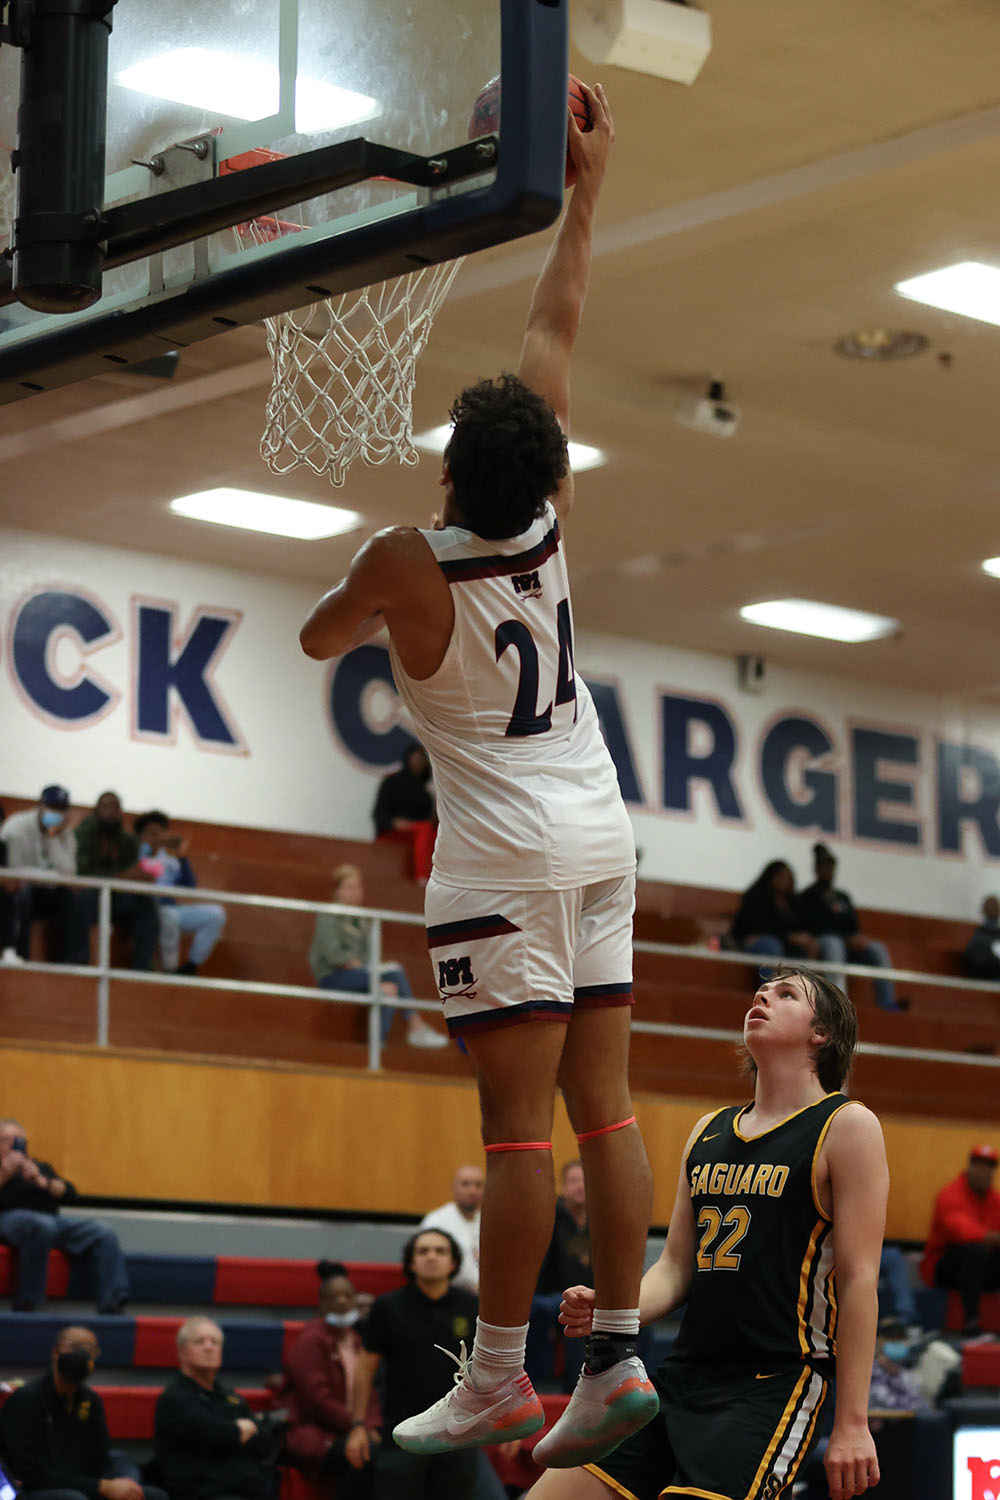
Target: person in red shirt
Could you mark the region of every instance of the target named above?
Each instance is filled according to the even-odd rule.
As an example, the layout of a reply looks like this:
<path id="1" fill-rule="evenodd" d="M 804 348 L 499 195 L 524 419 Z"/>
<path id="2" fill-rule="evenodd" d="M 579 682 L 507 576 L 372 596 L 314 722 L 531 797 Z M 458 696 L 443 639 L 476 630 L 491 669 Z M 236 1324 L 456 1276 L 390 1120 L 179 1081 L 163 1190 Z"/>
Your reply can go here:
<path id="1" fill-rule="evenodd" d="M 286 1448 L 294 1466 L 315 1477 L 336 1479 L 336 1500 L 362 1500 L 370 1494 L 372 1479 L 370 1465 L 355 1469 L 346 1459 L 345 1446 L 353 1426 L 352 1409 L 354 1374 L 362 1345 L 355 1325 L 359 1319 L 358 1296 L 343 1263 L 320 1261 L 318 1268 L 321 1278 L 319 1301 L 320 1317 L 307 1323 L 286 1358 L 284 1371 L 286 1384 L 282 1396 L 292 1416 L 285 1435 Z M 365 1422 L 370 1434 L 379 1432 L 381 1421 L 378 1398 L 372 1393 Z"/>
<path id="2" fill-rule="evenodd" d="M 982 1293 L 1000 1290 L 1000 1194 L 992 1186 L 1000 1155 L 995 1147 L 984 1144 L 973 1147 L 966 1170 L 941 1189 L 936 1198 L 932 1222 L 920 1269 L 926 1285 L 958 1290 L 963 1301 L 964 1333 L 969 1337 L 981 1333 L 980 1304 Z"/>

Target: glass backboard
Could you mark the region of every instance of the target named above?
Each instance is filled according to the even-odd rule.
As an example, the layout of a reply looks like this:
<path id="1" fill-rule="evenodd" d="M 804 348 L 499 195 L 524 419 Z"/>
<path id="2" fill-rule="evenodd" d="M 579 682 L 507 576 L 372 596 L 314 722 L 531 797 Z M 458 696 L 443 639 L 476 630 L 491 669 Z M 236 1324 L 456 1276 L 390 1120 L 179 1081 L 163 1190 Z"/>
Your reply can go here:
<path id="1" fill-rule="evenodd" d="M 270 162 L 305 164 L 317 150 L 357 139 L 446 165 L 440 181 L 398 180 L 390 170 L 264 213 L 227 228 L 105 270 L 101 300 L 79 313 L 39 313 L 8 298 L 0 308 L 0 403 L 154 355 L 245 323 L 541 228 L 556 216 L 561 203 L 565 134 L 567 0 L 284 0 L 117 0 L 109 46 L 105 214 L 162 194 L 163 217 L 173 213 L 173 189 L 216 182 Z M 14 211 L 10 154 L 16 142 L 20 51 L 0 47 L 0 252 L 11 244 Z M 469 147 L 469 123 L 479 91 L 500 73 L 504 105 L 495 149 Z"/>

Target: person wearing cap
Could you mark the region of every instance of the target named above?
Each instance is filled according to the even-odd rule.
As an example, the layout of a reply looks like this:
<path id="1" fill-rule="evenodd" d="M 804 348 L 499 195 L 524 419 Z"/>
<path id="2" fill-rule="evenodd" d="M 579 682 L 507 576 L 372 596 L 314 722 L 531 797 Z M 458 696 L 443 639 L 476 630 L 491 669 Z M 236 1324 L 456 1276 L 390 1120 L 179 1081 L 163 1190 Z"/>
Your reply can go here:
<path id="1" fill-rule="evenodd" d="M 76 846 L 68 815 L 70 800 L 69 792 L 57 783 L 43 788 L 37 807 L 13 814 L 3 822 L 0 835 L 6 845 L 8 867 L 68 874 L 76 873 Z M 53 921 L 58 932 L 54 960 L 63 963 L 71 961 L 71 920 L 74 899 L 72 888 L 22 881 L 15 891 L 15 951 L 22 960 L 30 957 L 31 925 L 37 920 Z"/>
<path id="2" fill-rule="evenodd" d="M 932 1222 L 920 1268 L 922 1278 L 927 1285 L 958 1291 L 962 1298 L 965 1336 L 976 1337 L 981 1331 L 981 1300 L 983 1293 L 1000 1291 L 1000 1193 L 992 1187 L 1000 1154 L 990 1143 L 973 1146 L 966 1169 L 940 1190 L 935 1201 Z"/>
<path id="3" fill-rule="evenodd" d="M 880 968 L 892 967 L 891 956 L 885 944 L 868 937 L 861 931 L 859 918 L 849 894 L 834 887 L 837 862 L 833 852 L 823 842 L 813 845 L 815 882 L 798 897 L 798 914 L 800 922 L 817 941 L 820 959 L 834 963 L 850 962 Z M 881 1009 L 893 1011 L 907 1008 L 896 999 L 893 981 L 886 979 L 875 979 L 874 986 L 876 1003 Z M 846 993 L 847 987 L 843 974 L 830 974 L 830 980 Z"/>

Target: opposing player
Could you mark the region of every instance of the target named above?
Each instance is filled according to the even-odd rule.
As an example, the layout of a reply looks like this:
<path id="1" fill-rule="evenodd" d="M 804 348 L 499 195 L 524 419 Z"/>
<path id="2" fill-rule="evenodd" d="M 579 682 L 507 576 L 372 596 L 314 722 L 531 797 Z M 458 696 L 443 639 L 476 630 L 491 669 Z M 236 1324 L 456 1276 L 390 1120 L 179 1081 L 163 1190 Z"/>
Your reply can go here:
<path id="1" fill-rule="evenodd" d="M 642 1259 L 651 1205 L 650 1175 L 627 1084 L 635 843 L 590 695 L 574 671 L 572 614 L 561 530 L 574 496 L 566 449 L 570 363 L 589 277 L 595 206 L 613 139 L 613 123 L 602 89 L 589 93 L 594 125 L 586 135 L 569 119 L 569 146 L 579 179 L 533 295 L 517 377 L 507 374 L 464 390 L 452 409 L 453 431 L 443 460 L 443 513 L 431 532 L 399 527 L 378 533 L 357 554 L 345 579 L 319 602 L 300 634 L 304 651 L 318 659 L 339 655 L 387 625 L 396 684 L 433 765 L 441 824 L 426 899 L 428 943 L 450 1033 L 464 1039 L 478 1076 L 488 1171 L 481 1221 L 480 1314 L 474 1346 L 451 1395 L 395 1429 L 396 1442 L 408 1451 L 430 1453 L 503 1441 L 538 1430 L 544 1417 L 523 1365 L 530 1301 L 553 1223 L 554 1193 L 550 1138 L 556 1087 L 561 1086 L 585 1166 L 597 1298 L 584 1371 L 564 1416 L 535 1452 L 549 1465 L 571 1465 L 602 1454 L 656 1413 L 657 1397 L 635 1352 Z"/>
<path id="2" fill-rule="evenodd" d="M 841 1093 L 858 1034 L 854 1009 L 840 990 L 807 968 L 784 966 L 759 987 L 745 1021 L 744 1042 L 755 1079 L 754 1102 L 700 1118 L 687 1143 L 665 1250 L 643 1279 L 640 1300 L 642 1323 L 652 1322 L 687 1301 L 675 1348 L 654 1376 L 662 1401 L 660 1416 L 604 1459 L 570 1473 L 546 1474 L 531 1491 L 532 1500 L 653 1500 L 660 1495 L 705 1497 L 709 1500 L 772 1500 L 791 1486 L 810 1451 L 836 1367 L 835 1419 L 824 1461 L 833 1500 L 859 1495 L 879 1481 L 878 1465 L 867 1421 L 867 1400 L 875 1347 L 878 1270 L 889 1178 L 881 1132 L 876 1116 Z M 561 1317 L 570 1336 L 587 1332 L 594 1293 L 577 1286 L 564 1295 Z"/>

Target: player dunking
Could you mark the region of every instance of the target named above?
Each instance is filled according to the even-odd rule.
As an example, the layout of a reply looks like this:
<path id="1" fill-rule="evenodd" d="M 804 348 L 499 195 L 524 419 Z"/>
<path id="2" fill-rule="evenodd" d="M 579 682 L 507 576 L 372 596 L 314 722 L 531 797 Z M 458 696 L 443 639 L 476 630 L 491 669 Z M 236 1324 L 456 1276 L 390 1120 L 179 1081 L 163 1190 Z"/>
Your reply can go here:
<path id="1" fill-rule="evenodd" d="M 857 1039 L 854 1009 L 839 989 L 806 968 L 784 965 L 758 989 L 745 1021 L 744 1040 L 755 1082 L 754 1101 L 702 1117 L 688 1139 L 664 1253 L 643 1279 L 639 1307 L 645 1324 L 687 1302 L 676 1345 L 654 1377 L 662 1398 L 661 1416 L 598 1462 L 569 1473 L 546 1474 L 531 1491 L 532 1500 L 653 1500 L 659 1496 L 697 1496 L 712 1500 L 772 1500 L 790 1487 L 811 1449 L 836 1362 L 837 1385 L 834 1422 L 824 1462 L 833 1500 L 847 1500 L 879 1482 L 878 1466 L 866 1414 L 875 1342 L 878 1273 L 888 1182 L 884 1145 L 876 1116 L 840 1092 Z M 561 1318 L 571 1336 L 589 1328 L 593 1292 L 579 1286 L 565 1292 Z"/>
<path id="2" fill-rule="evenodd" d="M 569 147 L 579 178 L 533 296 L 517 375 L 472 385 L 455 402 L 441 480 L 446 499 L 433 531 L 393 528 L 374 536 L 356 555 L 345 579 L 319 602 L 300 634 L 307 655 L 336 656 L 388 626 L 396 684 L 432 761 L 441 823 L 426 900 L 429 948 L 451 1035 L 463 1037 L 477 1074 L 488 1168 L 481 1223 L 480 1314 L 474 1346 L 451 1395 L 395 1429 L 395 1441 L 410 1452 L 432 1453 L 502 1441 L 538 1430 L 544 1416 L 523 1367 L 529 1309 L 555 1214 L 550 1138 L 555 1092 L 561 1086 L 585 1168 L 597 1300 L 584 1371 L 563 1417 L 535 1450 L 541 1463 L 568 1467 L 604 1453 L 656 1413 L 657 1397 L 636 1354 L 639 1283 L 651 1205 L 650 1172 L 630 1101 L 627 1077 L 635 859 L 633 836 L 590 695 L 574 669 L 572 614 L 561 531 L 574 496 L 566 449 L 570 363 L 589 277 L 595 206 L 613 139 L 613 122 L 601 88 L 588 92 L 594 124 L 586 135 L 569 119 Z"/>

